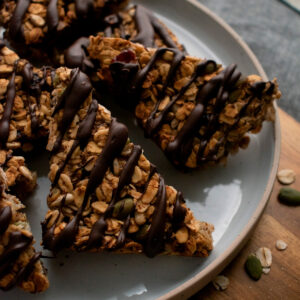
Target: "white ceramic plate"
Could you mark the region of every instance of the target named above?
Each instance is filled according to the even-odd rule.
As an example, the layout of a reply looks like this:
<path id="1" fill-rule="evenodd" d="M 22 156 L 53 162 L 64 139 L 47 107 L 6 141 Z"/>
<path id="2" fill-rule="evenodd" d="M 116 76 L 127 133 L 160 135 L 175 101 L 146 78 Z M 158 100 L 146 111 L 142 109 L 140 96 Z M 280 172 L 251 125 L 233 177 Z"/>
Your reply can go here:
<path id="1" fill-rule="evenodd" d="M 279 157 L 279 124 L 277 119 L 276 124 L 266 123 L 259 135 L 252 136 L 250 145 L 247 150 L 240 151 L 238 155 L 230 158 L 226 167 L 217 167 L 207 170 L 184 174 L 177 171 L 150 140 L 145 140 L 142 132 L 135 124 L 131 115 L 111 103 L 106 103 L 116 117 L 128 125 L 132 140 L 142 145 L 148 158 L 158 166 L 167 183 L 183 191 L 188 204 L 198 218 L 215 224 L 214 241 L 214 249 L 208 258 L 160 257 L 150 259 L 142 255 L 92 254 L 62 253 L 55 259 L 43 259 L 48 272 L 51 285 L 48 291 L 40 295 L 28 295 L 18 289 L 5 294 L 0 292 L 0 299 L 81 299 L 148 299 L 177 297 L 186 298 L 209 282 L 234 256 L 243 245 L 266 205 L 274 180 Z M 152 9 L 177 35 L 180 41 L 184 43 L 189 53 L 199 57 L 212 58 L 226 65 L 235 62 L 244 74 L 259 73 L 266 78 L 261 66 L 251 51 L 231 28 L 205 8 L 193 0 L 143 0 L 137 1 Z M 45 200 L 49 189 L 47 153 L 38 157 L 32 158 L 31 167 L 39 173 L 38 189 L 27 203 L 27 212 L 37 241 L 41 241 L 41 232 L 40 223 L 47 209 Z"/>

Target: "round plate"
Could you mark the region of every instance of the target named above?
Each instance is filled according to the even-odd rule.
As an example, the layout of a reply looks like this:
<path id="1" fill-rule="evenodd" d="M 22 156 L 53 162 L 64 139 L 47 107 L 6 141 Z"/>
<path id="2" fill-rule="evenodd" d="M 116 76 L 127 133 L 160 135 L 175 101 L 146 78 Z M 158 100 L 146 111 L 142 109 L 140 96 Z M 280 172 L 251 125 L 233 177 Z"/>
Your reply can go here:
<path id="1" fill-rule="evenodd" d="M 229 159 L 227 165 L 183 174 L 173 167 L 154 143 L 144 138 L 142 131 L 138 129 L 130 114 L 122 110 L 109 101 L 103 101 L 121 121 L 128 125 L 131 137 L 134 142 L 142 145 L 148 158 L 157 166 L 169 185 L 173 185 L 184 193 L 188 205 L 193 211 L 197 218 L 215 224 L 214 241 L 214 249 L 209 257 L 204 259 L 183 257 L 161 256 L 150 259 L 142 255 L 121 255 L 109 253 L 95 254 L 62 252 L 56 259 L 44 259 L 44 263 L 49 271 L 50 289 L 41 295 L 28 295 L 18 289 L 5 294 L 5 299 L 90 299 L 153 299 L 186 298 L 199 290 L 224 268 L 238 252 L 246 241 L 265 207 L 274 181 L 279 159 L 280 138 L 278 117 L 275 123 L 265 123 L 262 130 L 258 135 L 252 136 L 250 146 Z M 174 32 L 192 55 L 213 59 L 226 65 L 236 62 L 243 74 L 259 73 L 266 80 L 266 75 L 253 53 L 232 29 L 207 9 L 194 0 L 139 0 L 138 2 L 153 10 Z M 48 168 L 48 158 L 46 153 L 31 159 L 31 168 L 38 171 L 38 189 L 27 203 L 27 212 L 36 240 L 41 241 L 41 230 L 40 223 L 47 211 L 46 199 L 50 184 L 47 178 Z"/>

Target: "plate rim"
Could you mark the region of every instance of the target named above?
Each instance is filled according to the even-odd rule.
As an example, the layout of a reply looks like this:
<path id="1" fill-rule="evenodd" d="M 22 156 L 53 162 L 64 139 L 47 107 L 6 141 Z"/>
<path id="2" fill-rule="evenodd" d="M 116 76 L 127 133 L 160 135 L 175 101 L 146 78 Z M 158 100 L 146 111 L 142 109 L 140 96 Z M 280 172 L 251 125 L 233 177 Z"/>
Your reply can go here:
<path id="1" fill-rule="evenodd" d="M 275 120 L 273 124 L 274 132 L 274 154 L 271 171 L 261 200 L 255 211 L 249 220 L 247 224 L 242 230 L 238 236 L 222 254 L 203 270 L 193 277 L 169 292 L 158 298 L 159 300 L 176 299 L 185 299 L 199 291 L 227 266 L 240 251 L 250 237 L 252 232 L 260 219 L 269 200 L 275 180 L 277 171 L 279 165 L 281 142 L 280 120 L 279 119 L 277 103 L 274 103 L 275 111 Z M 231 36 L 245 52 L 253 63 L 259 74 L 267 82 L 268 78 L 261 64 L 256 56 L 247 44 L 235 30 L 221 18 L 200 2 L 196 0 L 184 0 L 187 2 L 195 6 L 195 8 L 200 10 L 230 34 Z"/>

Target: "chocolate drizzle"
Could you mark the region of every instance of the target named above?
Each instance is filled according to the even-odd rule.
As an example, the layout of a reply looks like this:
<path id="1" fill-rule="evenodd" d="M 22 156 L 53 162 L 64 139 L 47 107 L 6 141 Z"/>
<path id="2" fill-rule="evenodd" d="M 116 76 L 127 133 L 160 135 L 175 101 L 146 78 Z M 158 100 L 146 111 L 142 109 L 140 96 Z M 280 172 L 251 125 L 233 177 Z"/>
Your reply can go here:
<path id="1" fill-rule="evenodd" d="M 16 71 L 18 61 L 16 61 L 14 66 L 14 70 L 11 76 L 7 89 L 6 103 L 2 117 L 0 123 L 0 144 L 5 145 L 8 139 L 9 135 L 9 133 L 10 121 L 13 110 L 14 101 L 16 93 L 15 81 Z"/>
<path id="2" fill-rule="evenodd" d="M 156 207 L 152 218 L 152 222 L 146 239 L 144 250 L 147 256 L 152 257 L 161 252 L 164 240 L 164 233 L 166 218 L 166 192 L 164 180 L 160 175 L 159 182 L 159 189 L 156 198 Z"/>
<path id="3" fill-rule="evenodd" d="M 140 5 L 136 5 L 135 17 L 136 25 L 138 30 L 138 34 L 131 41 L 139 43 L 147 47 L 155 47 L 155 43 L 154 39 L 155 37 L 155 33 L 159 35 L 168 48 L 178 48 L 175 42 L 174 42 L 166 29 L 154 15 L 149 10 L 144 7 Z"/>
<path id="4" fill-rule="evenodd" d="M 176 198 L 173 211 L 173 217 L 172 222 L 173 226 L 177 227 L 179 225 L 183 222 L 186 214 L 186 209 L 180 204 L 185 201 L 184 200 L 183 197 L 182 192 L 178 192 L 176 196 Z"/>
<path id="5" fill-rule="evenodd" d="M 86 100 L 92 90 L 92 86 L 89 80 L 87 75 L 82 72 L 77 68 L 71 71 L 71 81 L 59 100 L 59 101 L 54 110 L 53 115 L 63 108 L 63 116 L 58 126 L 59 134 L 56 140 L 52 150 L 54 152 L 58 151 L 62 141 L 64 135 L 73 120 L 75 115 L 79 109 L 81 104 Z"/>
<path id="6" fill-rule="evenodd" d="M 9 225 L 12 217 L 12 213 L 11 208 L 10 206 L 7 206 L 0 209 L 0 235 L 1 235 L 5 232 Z"/>
<path id="7" fill-rule="evenodd" d="M 85 37 L 81 37 L 72 44 L 64 53 L 65 61 L 66 66 L 70 68 L 79 67 L 82 71 L 86 73 L 90 70 L 94 68 L 94 65 L 91 60 L 87 57 L 86 50 L 89 44 L 89 38 Z"/>
<path id="8" fill-rule="evenodd" d="M 26 12 L 29 6 L 31 1 L 29 0 L 18 0 L 16 7 L 9 25 L 10 35 L 11 33 L 12 38 L 17 39 L 22 39 L 23 35 L 22 26 L 22 22 Z"/>
<path id="9" fill-rule="evenodd" d="M 47 18 L 46 18 L 49 31 L 52 31 L 56 29 L 59 23 L 59 17 L 58 13 L 57 4 L 58 0 L 50 0 L 47 9 Z"/>
<path id="10" fill-rule="evenodd" d="M 78 16 L 82 18 L 87 18 L 89 15 L 93 10 L 93 0 L 75 0 L 75 5 L 77 17 Z"/>

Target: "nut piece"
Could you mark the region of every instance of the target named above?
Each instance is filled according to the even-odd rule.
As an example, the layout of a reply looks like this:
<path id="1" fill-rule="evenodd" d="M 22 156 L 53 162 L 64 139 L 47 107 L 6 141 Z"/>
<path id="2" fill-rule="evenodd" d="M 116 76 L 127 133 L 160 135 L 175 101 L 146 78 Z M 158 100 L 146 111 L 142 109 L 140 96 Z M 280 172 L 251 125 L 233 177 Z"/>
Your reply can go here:
<path id="1" fill-rule="evenodd" d="M 177 231 L 175 235 L 178 242 L 179 243 L 186 243 L 186 242 L 188 239 L 188 229 L 185 227 L 180 228 L 178 231 Z"/>
<path id="2" fill-rule="evenodd" d="M 270 269 L 270 268 L 262 268 L 262 272 L 267 275 L 268 273 L 269 275 Z"/>
<path id="3" fill-rule="evenodd" d="M 281 169 L 277 174 L 278 181 L 282 184 L 286 185 L 290 185 L 291 184 L 295 181 L 296 177 L 296 175 L 294 171 L 290 169 Z"/>
<path id="4" fill-rule="evenodd" d="M 257 281 L 258 280 L 259 280 L 262 274 L 262 265 L 260 261 L 254 254 L 250 254 L 247 259 L 245 265 L 245 269 L 248 275 L 253 279 Z"/>
<path id="5" fill-rule="evenodd" d="M 285 250 L 287 248 L 287 244 L 282 240 L 277 240 L 276 243 L 276 248 L 281 251 Z"/>
<path id="6" fill-rule="evenodd" d="M 272 263 L 272 254 L 270 249 L 265 247 L 262 247 L 257 250 L 255 254 L 258 259 L 260 260 L 262 267 L 266 268 L 266 267 L 270 268 Z"/>
<path id="7" fill-rule="evenodd" d="M 213 281 L 212 280 L 213 286 L 214 286 L 216 290 L 221 291 L 222 291 L 226 290 L 229 285 L 230 282 L 228 278 L 222 275 L 217 276 Z"/>

